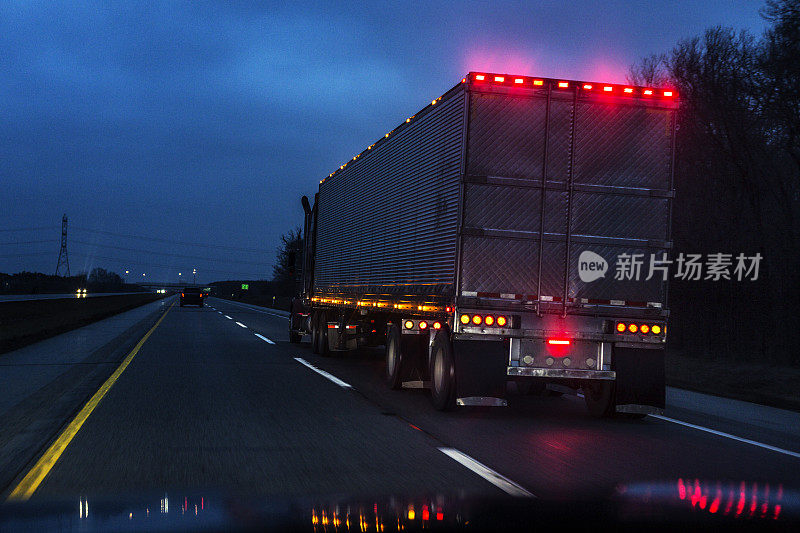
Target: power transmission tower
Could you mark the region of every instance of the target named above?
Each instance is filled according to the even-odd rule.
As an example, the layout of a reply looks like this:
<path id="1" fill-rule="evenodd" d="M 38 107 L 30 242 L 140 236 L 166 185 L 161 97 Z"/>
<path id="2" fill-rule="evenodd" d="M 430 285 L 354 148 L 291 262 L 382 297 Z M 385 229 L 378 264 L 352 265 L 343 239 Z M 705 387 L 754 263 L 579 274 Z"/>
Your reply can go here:
<path id="1" fill-rule="evenodd" d="M 62 271 L 62 265 L 65 272 L 66 277 L 70 277 L 70 271 L 68 258 L 67 241 L 67 232 L 68 220 L 65 213 L 62 217 L 62 225 L 61 244 L 55 276 L 59 276 Z"/>

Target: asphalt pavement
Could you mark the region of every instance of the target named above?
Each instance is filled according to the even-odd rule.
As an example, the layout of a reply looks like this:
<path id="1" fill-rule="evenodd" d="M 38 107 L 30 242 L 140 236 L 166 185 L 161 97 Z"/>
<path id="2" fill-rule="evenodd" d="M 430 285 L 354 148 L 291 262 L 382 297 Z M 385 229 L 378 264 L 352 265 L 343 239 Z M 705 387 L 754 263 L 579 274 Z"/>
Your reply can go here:
<path id="1" fill-rule="evenodd" d="M 248 495 L 342 495 L 362 497 L 448 493 L 516 496 L 574 500 L 603 498 L 627 485 L 692 479 L 800 488 L 800 443 L 796 413 L 763 411 L 748 405 L 714 408 L 714 401 L 670 391 L 673 402 L 664 417 L 632 421 L 591 419 L 579 397 L 513 397 L 508 408 L 473 408 L 450 413 L 435 412 L 424 390 L 389 391 L 382 381 L 382 349 L 367 349 L 328 359 L 312 355 L 307 336 L 299 346 L 288 343 L 286 313 L 210 298 L 205 308 L 172 306 L 90 415 L 33 493 L 33 499 L 93 497 L 158 490 L 201 489 Z M 26 468 L 21 469 L 4 494 L 23 478 Z"/>

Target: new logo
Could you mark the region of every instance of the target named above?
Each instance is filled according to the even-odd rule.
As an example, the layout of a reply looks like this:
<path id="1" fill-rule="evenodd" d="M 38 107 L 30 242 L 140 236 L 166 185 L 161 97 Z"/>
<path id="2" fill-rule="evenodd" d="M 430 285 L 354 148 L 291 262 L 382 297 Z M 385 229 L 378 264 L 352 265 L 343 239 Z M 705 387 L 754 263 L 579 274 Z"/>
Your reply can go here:
<path id="1" fill-rule="evenodd" d="M 581 281 L 588 283 L 605 276 L 608 269 L 608 263 L 603 257 L 591 251 L 583 251 L 580 255 L 578 261 L 578 271 Z"/>

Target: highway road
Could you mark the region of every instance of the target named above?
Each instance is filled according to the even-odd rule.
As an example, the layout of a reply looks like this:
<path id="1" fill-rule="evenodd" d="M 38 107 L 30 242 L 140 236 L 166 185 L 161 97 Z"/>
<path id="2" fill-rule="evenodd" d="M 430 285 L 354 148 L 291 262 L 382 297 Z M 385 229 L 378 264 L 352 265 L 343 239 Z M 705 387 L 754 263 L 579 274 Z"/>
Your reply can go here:
<path id="1" fill-rule="evenodd" d="M 313 355 L 307 341 L 295 346 L 287 342 L 287 318 L 279 312 L 212 298 L 206 307 L 179 307 L 171 297 L 152 317 L 83 361 L 64 362 L 74 377 L 55 385 L 55 376 L 0 410 L 0 422 L 8 431 L 0 437 L 0 452 L 17 459 L 0 464 L 3 498 L 16 491 L 31 501 L 159 490 L 208 489 L 254 496 L 476 494 L 579 500 L 607 497 L 624 485 L 655 481 L 676 484 L 678 479 L 718 480 L 761 487 L 800 487 L 800 417 L 794 413 L 674 391 L 666 417 L 635 421 L 595 420 L 587 414 L 580 397 L 515 397 L 508 408 L 478 408 L 450 413 L 435 412 L 423 390 L 388 391 L 381 379 L 383 363 L 380 347 L 329 359 Z M 123 360 L 124 368 L 77 428 L 69 422 L 117 366 Z M 72 397 L 74 406 L 57 411 L 48 399 Z M 53 440 L 72 431 L 59 453 L 53 452 Z M 91 371 L 96 374 L 91 380 L 78 378 Z M 31 444 L 26 448 L 18 446 L 24 436 Z M 9 359 L 22 368 L 23 359 Z"/>

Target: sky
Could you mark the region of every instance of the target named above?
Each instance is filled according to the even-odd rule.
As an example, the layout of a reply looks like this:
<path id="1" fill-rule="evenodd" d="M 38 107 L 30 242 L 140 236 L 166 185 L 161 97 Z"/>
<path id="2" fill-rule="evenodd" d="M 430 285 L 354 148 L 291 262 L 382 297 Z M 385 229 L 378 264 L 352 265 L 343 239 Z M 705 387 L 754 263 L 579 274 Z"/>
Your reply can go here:
<path id="1" fill-rule="evenodd" d="M 72 274 L 100 267 L 124 274 L 127 280 L 182 281 L 196 268 L 198 284 L 225 279 L 269 279 L 281 235 L 302 224 L 301 196 L 316 193 L 319 180 L 454 85 L 470 70 L 605 82 L 625 82 L 628 67 L 642 57 L 667 50 L 711 26 L 723 25 L 760 34 L 765 26 L 758 13 L 761 2 L 746 0 L 471 2 L 164 2 L 69 2 L 9 0 L 0 6 L 0 272 L 37 271 L 53 274 L 57 263 L 62 213 L 67 215 L 69 260 Z"/>

